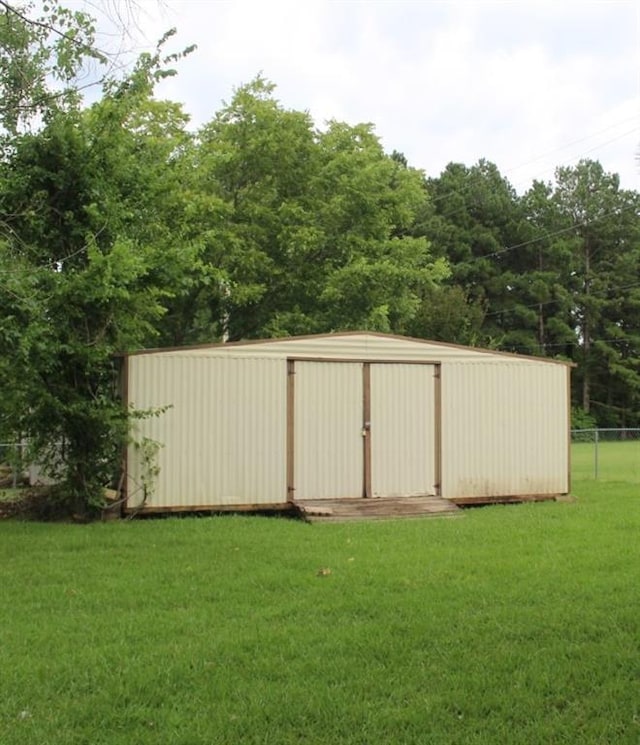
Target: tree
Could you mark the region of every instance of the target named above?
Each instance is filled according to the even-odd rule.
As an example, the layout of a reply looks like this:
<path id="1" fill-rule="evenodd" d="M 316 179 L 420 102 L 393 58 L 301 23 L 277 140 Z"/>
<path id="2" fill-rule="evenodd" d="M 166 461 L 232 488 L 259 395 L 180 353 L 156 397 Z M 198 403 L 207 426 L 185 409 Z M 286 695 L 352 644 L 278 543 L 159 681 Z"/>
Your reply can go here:
<path id="1" fill-rule="evenodd" d="M 11 151 L 0 164 L 0 208 L 5 219 L 0 278 L 0 339 L 10 364 L 5 361 L 1 369 L 6 396 L 1 403 L 0 421 L 17 436 L 28 437 L 34 453 L 58 478 L 57 496 L 77 511 L 100 505 L 103 487 L 114 479 L 131 417 L 118 398 L 114 354 L 150 342 L 174 282 L 192 258 L 191 246 L 178 246 L 166 221 L 172 217 L 181 149 L 188 138 L 184 131 L 186 119 L 177 106 L 152 101 L 153 83 L 164 62 L 159 55 L 143 55 L 129 78 L 108 85 L 103 99 L 88 110 L 50 111 L 42 130 L 13 137 Z"/>
<path id="2" fill-rule="evenodd" d="M 217 287 L 207 288 L 209 308 L 214 328 L 231 339 L 245 338 L 307 330 L 308 320 L 293 321 L 295 310 L 287 323 L 275 320 L 279 314 L 293 308 L 301 283 L 299 259 L 306 246 L 314 242 L 316 233 L 309 187 L 317 156 L 312 122 L 308 114 L 284 109 L 273 96 L 274 85 L 260 77 L 238 89 L 231 100 L 200 133 L 197 157 L 198 182 L 206 201 L 201 202 L 201 218 L 207 227 L 205 252 L 208 265 L 216 274 Z"/>
<path id="3" fill-rule="evenodd" d="M 108 56 L 96 48 L 94 21 L 87 13 L 63 7 L 58 0 L 52 0 L 41 6 L 41 13 L 35 16 L 35 6 L 31 3 L 11 3 L 0 0 L 0 131 L 4 132 L 4 147 L 10 146 L 12 136 L 48 118 L 53 113 L 75 108 L 78 104 L 80 92 L 78 77 L 83 68 L 91 61 L 100 66 L 107 62 Z"/>
<path id="4" fill-rule="evenodd" d="M 325 288 L 320 297 L 322 319 L 325 328 L 365 328 L 370 330 L 404 332 L 417 312 L 423 292 L 438 285 L 449 273 L 447 262 L 433 258 L 426 238 L 410 236 L 409 230 L 425 198 L 422 173 L 408 167 L 399 157 L 386 156 L 370 125 L 351 126 L 331 121 L 326 131 L 320 135 L 321 167 L 316 181 L 317 201 L 323 236 L 318 258 L 324 265 L 326 273 Z"/>
<path id="5" fill-rule="evenodd" d="M 425 239 L 403 235 L 424 197 L 421 174 L 385 154 L 370 126 L 331 122 L 325 132 L 316 132 L 308 113 L 284 109 L 273 96 L 274 86 L 260 77 L 242 88 L 200 133 L 194 156 L 201 197 L 198 209 L 200 225 L 206 225 L 204 255 L 213 281 L 208 288 L 194 287 L 191 306 L 208 320 L 200 330 L 215 329 L 233 339 L 355 328 L 402 330 L 418 308 L 420 289 L 438 282 L 447 272 L 444 262 L 433 263 Z"/>
<path id="6" fill-rule="evenodd" d="M 533 353 L 553 356 L 562 355 L 569 359 L 573 357 L 575 338 L 572 308 L 571 277 L 572 236 L 570 226 L 557 209 L 552 200 L 552 185 L 534 181 L 531 189 L 523 196 L 522 203 L 528 227 L 527 241 L 513 252 L 511 266 L 517 278 L 517 289 L 519 300 L 530 313 L 531 330 L 536 336 L 531 348 Z"/>
<path id="7" fill-rule="evenodd" d="M 572 309 L 576 338 L 576 352 L 573 359 L 578 363 L 576 381 L 580 388 L 580 405 L 587 414 L 596 404 L 600 421 L 615 422 L 638 421 L 637 407 L 640 390 L 640 376 L 637 363 L 640 352 L 638 328 L 638 290 L 631 278 L 636 278 L 640 269 L 640 198 L 636 193 L 620 190 L 618 175 L 606 173 L 599 162 L 584 159 L 574 167 L 558 168 L 552 201 L 566 222 L 571 241 L 571 276 L 569 284 L 572 295 Z"/>
<path id="8" fill-rule="evenodd" d="M 427 180 L 426 187 L 431 200 L 414 227 L 414 233 L 427 237 L 437 255 L 444 257 L 451 265 L 451 274 L 447 282 L 450 289 L 446 298 L 439 293 L 425 297 L 420 316 L 424 318 L 437 317 L 440 311 L 432 306 L 443 301 L 447 304 L 460 303 L 456 308 L 456 324 L 443 325 L 434 332 L 448 341 L 495 346 L 521 352 L 523 343 L 529 346 L 531 339 L 522 337 L 522 308 L 515 306 L 514 279 L 510 265 L 512 248 L 525 240 L 526 223 L 518 198 L 508 181 L 503 178 L 494 164 L 482 160 L 470 169 L 461 164 L 450 163 L 438 178 Z"/>
<path id="9" fill-rule="evenodd" d="M 436 341 L 451 342 L 466 345 L 475 346 L 486 343 L 482 335 L 482 327 L 485 315 L 485 311 L 481 303 L 471 301 L 463 288 L 457 285 L 441 284 L 427 289 L 423 292 L 418 310 L 406 328 L 409 335 Z"/>

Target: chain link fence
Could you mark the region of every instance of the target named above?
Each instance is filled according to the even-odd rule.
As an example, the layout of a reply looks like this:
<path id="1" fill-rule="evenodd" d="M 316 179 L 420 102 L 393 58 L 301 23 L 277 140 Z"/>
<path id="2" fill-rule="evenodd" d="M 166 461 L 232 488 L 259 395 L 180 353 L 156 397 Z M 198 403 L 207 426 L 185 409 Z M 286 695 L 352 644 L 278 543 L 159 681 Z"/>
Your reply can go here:
<path id="1" fill-rule="evenodd" d="M 640 484 L 640 428 L 601 428 L 597 429 L 576 429 L 571 432 L 572 445 L 571 450 L 572 478 L 577 479 L 595 479 L 605 481 L 624 481 Z M 0 486 L 14 488 L 21 482 L 26 464 L 22 456 L 23 445 L 13 443 L 0 443 Z"/>
<path id="2" fill-rule="evenodd" d="M 604 481 L 622 481 L 640 484 L 640 428 L 601 428 L 597 429 L 580 429 L 572 430 L 572 478 L 577 479 L 596 479 Z"/>

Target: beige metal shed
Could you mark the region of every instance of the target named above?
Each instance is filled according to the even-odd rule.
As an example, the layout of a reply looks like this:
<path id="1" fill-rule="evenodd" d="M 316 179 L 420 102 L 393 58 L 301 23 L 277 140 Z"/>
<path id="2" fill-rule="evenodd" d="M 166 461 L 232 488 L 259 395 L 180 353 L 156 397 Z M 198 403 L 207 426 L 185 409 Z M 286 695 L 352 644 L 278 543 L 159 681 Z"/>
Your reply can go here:
<path id="1" fill-rule="evenodd" d="M 369 332 L 350 332 L 304 337 L 144 351 L 127 355 L 124 360 L 124 394 L 129 405 L 140 410 L 161 410 L 159 414 L 138 420 L 134 432 L 136 443 L 128 447 L 125 484 L 127 510 L 146 511 L 283 508 L 303 499 L 341 499 L 436 495 L 461 503 L 558 496 L 569 491 L 569 443 L 570 365 L 560 362 Z"/>

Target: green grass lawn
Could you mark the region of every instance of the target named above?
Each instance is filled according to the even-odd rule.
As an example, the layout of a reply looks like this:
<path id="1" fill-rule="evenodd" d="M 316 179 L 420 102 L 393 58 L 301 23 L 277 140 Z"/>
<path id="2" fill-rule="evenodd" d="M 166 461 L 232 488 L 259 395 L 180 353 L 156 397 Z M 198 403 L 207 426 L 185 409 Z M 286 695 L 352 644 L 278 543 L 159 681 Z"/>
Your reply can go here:
<path id="1" fill-rule="evenodd" d="M 594 443 L 573 443 L 571 449 L 572 471 L 573 477 L 579 479 L 592 479 L 596 477 L 596 464 L 597 466 L 597 479 L 604 481 L 630 481 L 640 485 L 640 439 L 620 442 L 598 442 L 596 459 L 596 449 Z"/>
<path id="2" fill-rule="evenodd" d="M 286 519 L 243 517 L 165 519 L 87 525 L 0 523 L 1 596 L 0 613 L 0 745 L 257 743 L 279 745 L 290 743 L 470 743 L 640 743 L 640 615 L 637 602 L 640 559 L 640 494 L 634 485 L 575 482 L 576 501 L 467 510 L 462 518 L 311 526 Z"/>

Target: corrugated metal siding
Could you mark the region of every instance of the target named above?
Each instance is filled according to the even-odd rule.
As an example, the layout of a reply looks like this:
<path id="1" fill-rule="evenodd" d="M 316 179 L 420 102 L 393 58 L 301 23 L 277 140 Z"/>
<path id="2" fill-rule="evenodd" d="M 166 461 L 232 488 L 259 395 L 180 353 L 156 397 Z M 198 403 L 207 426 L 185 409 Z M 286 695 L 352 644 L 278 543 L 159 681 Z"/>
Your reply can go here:
<path id="1" fill-rule="evenodd" d="M 139 433 L 163 444 L 156 457 L 160 470 L 148 507 L 175 508 L 239 505 L 282 504 L 287 500 L 286 448 L 287 436 L 287 357 L 295 358 L 294 491 L 295 498 L 360 496 L 364 487 L 362 363 L 355 360 L 387 360 L 394 364 L 372 365 L 372 419 L 384 420 L 385 439 L 380 441 L 374 420 L 372 425 L 373 494 L 425 493 L 420 484 L 436 479 L 433 460 L 420 457 L 430 446 L 433 394 L 433 365 L 406 365 L 401 362 L 441 362 L 442 495 L 446 497 L 478 497 L 565 493 L 568 489 L 568 462 L 567 369 L 565 365 L 456 347 L 363 333 L 141 354 L 129 357 L 129 403 L 141 409 L 171 406 L 164 414 L 138 422 Z M 139 452 L 129 449 L 128 491 L 130 508 L 141 502 Z M 354 361 L 341 363 L 301 361 L 301 357 Z M 428 382 L 419 379 L 429 369 Z M 429 412 L 416 418 L 416 409 Z"/>
<path id="2" fill-rule="evenodd" d="M 492 497 L 516 495 L 538 495 L 564 493 L 568 490 L 568 462 L 567 443 L 568 431 L 566 367 L 533 362 L 512 364 L 503 359 L 502 364 L 442 365 L 442 495 L 449 498 L 462 497 Z"/>
<path id="3" fill-rule="evenodd" d="M 372 491 L 374 497 L 389 496 L 435 494 L 435 432 L 434 365 L 373 364 L 371 368 L 371 439 L 372 461 Z"/>
<path id="4" fill-rule="evenodd" d="M 362 385 L 363 375 L 361 363 L 296 362 L 295 368 L 294 441 L 294 496 L 295 500 L 352 497 L 361 497 L 363 490 Z"/>
<path id="5" fill-rule="evenodd" d="M 138 409 L 171 406 L 163 414 L 140 421 L 137 426 L 138 433 L 162 444 L 157 460 L 160 470 L 153 492 L 148 501 L 149 507 L 177 507 L 285 503 L 286 499 L 286 362 L 280 359 L 256 359 L 227 356 L 218 358 L 190 355 L 142 355 L 129 358 L 129 401 Z M 130 446 L 128 491 L 130 507 L 140 504 L 141 465 L 135 448 Z"/>

